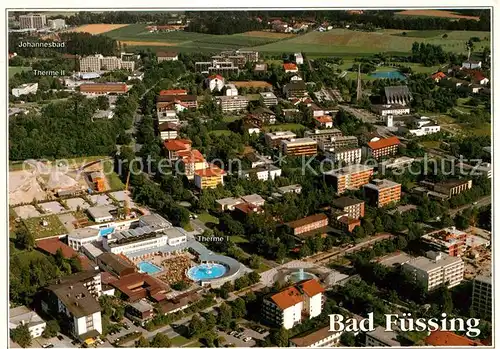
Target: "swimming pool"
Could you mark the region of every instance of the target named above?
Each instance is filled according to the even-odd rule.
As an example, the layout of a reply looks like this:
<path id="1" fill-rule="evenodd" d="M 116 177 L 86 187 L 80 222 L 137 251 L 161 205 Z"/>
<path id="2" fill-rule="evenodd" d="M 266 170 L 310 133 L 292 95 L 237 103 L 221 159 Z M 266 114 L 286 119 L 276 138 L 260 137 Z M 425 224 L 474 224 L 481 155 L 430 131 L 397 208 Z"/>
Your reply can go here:
<path id="1" fill-rule="evenodd" d="M 102 236 L 100 237 L 108 235 L 114 232 L 114 227 L 107 227 L 109 228 L 104 228 L 99 231 L 99 235 Z"/>
<path id="2" fill-rule="evenodd" d="M 398 71 L 387 71 L 383 72 L 377 72 L 370 74 L 371 77 L 379 79 L 390 79 L 405 80 L 406 78 L 403 74 Z"/>
<path id="3" fill-rule="evenodd" d="M 187 273 L 188 277 L 194 281 L 199 281 L 215 279 L 220 277 L 224 275 L 227 271 L 227 267 L 221 264 L 213 263 L 208 264 L 203 264 L 190 268 Z"/>
<path id="4" fill-rule="evenodd" d="M 149 275 L 157 273 L 163 270 L 159 267 L 149 262 L 143 261 L 142 261 L 137 264 L 141 272 L 149 274 Z"/>

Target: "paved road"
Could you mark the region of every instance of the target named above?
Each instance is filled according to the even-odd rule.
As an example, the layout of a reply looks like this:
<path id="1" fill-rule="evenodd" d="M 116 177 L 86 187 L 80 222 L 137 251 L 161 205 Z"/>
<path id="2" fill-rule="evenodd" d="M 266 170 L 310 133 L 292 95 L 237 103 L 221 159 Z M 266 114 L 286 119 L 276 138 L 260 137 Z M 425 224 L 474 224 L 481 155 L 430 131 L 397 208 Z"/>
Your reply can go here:
<path id="1" fill-rule="evenodd" d="M 383 136 L 388 137 L 394 136 L 394 134 L 387 130 L 386 126 L 376 125 L 374 124 L 379 121 L 377 115 L 374 114 L 366 110 L 352 107 L 345 105 L 339 105 L 339 109 L 340 108 L 352 114 L 356 117 L 364 122 L 373 124 L 376 129 L 377 133 Z"/>
<path id="2" fill-rule="evenodd" d="M 470 204 L 459 207 L 458 208 L 449 210 L 449 213 L 451 217 L 453 217 L 458 213 L 463 211 L 471 207 L 478 207 L 487 206 L 491 204 L 491 196 L 487 196 L 477 200 L 477 204 L 476 205 Z"/>

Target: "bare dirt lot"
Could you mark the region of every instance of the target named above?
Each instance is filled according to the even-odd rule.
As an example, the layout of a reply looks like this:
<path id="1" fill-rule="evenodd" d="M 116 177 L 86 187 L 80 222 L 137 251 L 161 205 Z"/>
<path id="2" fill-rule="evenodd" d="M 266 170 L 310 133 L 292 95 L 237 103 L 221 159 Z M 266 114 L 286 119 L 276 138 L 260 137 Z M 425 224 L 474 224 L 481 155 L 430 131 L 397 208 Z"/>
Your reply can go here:
<path id="1" fill-rule="evenodd" d="M 92 34 L 100 34 L 104 33 L 120 28 L 130 25 L 128 24 L 88 24 L 79 27 L 68 30 L 70 32 L 86 32 Z"/>
<path id="2" fill-rule="evenodd" d="M 178 44 L 176 43 L 163 42 L 151 41 L 120 41 L 121 45 L 125 44 L 128 46 L 175 46 Z"/>
<path id="3" fill-rule="evenodd" d="M 422 16 L 443 17 L 447 18 L 466 19 L 470 19 L 479 20 L 479 17 L 475 16 L 469 16 L 457 14 L 451 11 L 441 10 L 407 10 L 396 13 L 399 15 L 420 16 Z"/>
<path id="4" fill-rule="evenodd" d="M 242 87 L 251 88 L 249 87 L 258 88 L 267 88 L 272 87 L 270 84 L 264 81 L 234 81 L 230 83 L 233 84 L 237 87 Z"/>

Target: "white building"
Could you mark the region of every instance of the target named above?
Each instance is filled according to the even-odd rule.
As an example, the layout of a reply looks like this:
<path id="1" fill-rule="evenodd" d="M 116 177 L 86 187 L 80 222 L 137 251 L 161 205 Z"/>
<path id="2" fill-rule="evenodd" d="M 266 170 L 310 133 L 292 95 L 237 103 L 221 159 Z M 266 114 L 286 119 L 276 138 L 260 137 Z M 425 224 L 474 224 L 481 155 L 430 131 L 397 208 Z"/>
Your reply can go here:
<path id="1" fill-rule="evenodd" d="M 260 94 L 260 98 L 264 105 L 267 107 L 273 106 L 278 104 L 278 100 L 276 95 L 274 93 L 270 92 L 261 92 Z"/>
<path id="2" fill-rule="evenodd" d="M 480 61 L 466 61 L 462 63 L 462 68 L 471 69 L 476 69 L 481 68 L 482 64 L 482 62 Z"/>
<path id="3" fill-rule="evenodd" d="M 21 86 L 12 89 L 12 95 L 16 97 L 18 97 L 22 95 L 33 94 L 37 93 L 38 87 L 38 83 L 29 83 L 25 84 L 22 84 Z"/>
<path id="4" fill-rule="evenodd" d="M 426 257 L 421 256 L 411 260 L 403 264 L 403 268 L 413 273 L 414 277 L 424 283 L 427 291 L 433 290 L 444 284 L 448 283 L 448 287 L 451 288 L 459 284 L 463 280 L 464 272 L 464 261 L 459 257 L 454 257 L 441 253 L 441 252 L 429 251 Z"/>
<path id="5" fill-rule="evenodd" d="M 248 97 L 244 96 L 218 96 L 216 97 L 217 105 L 221 107 L 222 112 L 241 111 L 246 109 L 248 105 L 249 101 Z"/>
<path id="6" fill-rule="evenodd" d="M 114 216 L 112 212 L 117 210 L 117 207 L 113 205 L 107 205 L 103 206 L 100 206 L 90 207 L 86 210 L 91 217 L 96 223 L 100 223 L 112 221 L 114 220 Z"/>
<path id="7" fill-rule="evenodd" d="M 86 228 L 81 228 L 73 230 L 68 233 L 68 245 L 72 248 L 77 251 L 79 250 L 81 246 L 92 243 L 93 242 L 98 241 L 99 237 L 99 229 L 90 228 L 84 227 Z"/>
<path id="8" fill-rule="evenodd" d="M 269 166 L 252 168 L 251 170 L 244 171 L 241 173 L 241 177 L 247 178 L 251 178 L 252 175 L 255 175 L 257 179 L 262 181 L 273 180 L 277 177 L 281 176 L 282 170 L 279 168 L 273 165 L 267 165 Z"/>
<path id="9" fill-rule="evenodd" d="M 130 71 L 134 71 L 135 63 L 134 61 L 123 61 L 122 58 L 114 56 L 104 56 L 100 54 L 97 54 L 92 56 L 80 57 L 79 64 L 80 72 L 92 72 L 109 71 L 122 69 Z"/>
<path id="10" fill-rule="evenodd" d="M 52 20 L 48 20 L 48 24 L 49 28 L 53 30 L 57 30 L 62 29 L 66 27 L 66 24 L 64 19 L 50 19 Z"/>
<path id="11" fill-rule="evenodd" d="M 278 192 L 281 194 L 285 194 L 290 193 L 300 194 L 302 189 L 302 186 L 299 184 L 292 184 L 294 185 L 290 185 L 281 187 L 278 188 Z"/>
<path id="12" fill-rule="evenodd" d="M 225 93 L 226 96 L 236 96 L 238 95 L 238 91 L 235 85 L 233 84 L 226 84 L 225 87 L 226 88 Z"/>
<path id="13" fill-rule="evenodd" d="M 101 308 L 97 299 L 102 295 L 101 273 L 94 271 L 84 271 L 58 279 L 56 283 L 47 286 L 48 295 L 43 299 L 41 304 L 44 311 L 49 313 L 56 312 L 64 316 L 67 321 L 68 326 L 73 335 L 82 339 L 95 338 L 102 333 Z"/>
<path id="14" fill-rule="evenodd" d="M 207 87 L 212 91 L 216 90 L 217 91 L 221 91 L 223 88 L 225 84 L 225 80 L 222 76 L 217 74 L 218 75 L 212 75 L 207 78 L 205 82 L 206 82 Z"/>
<path id="15" fill-rule="evenodd" d="M 316 279 L 312 279 L 300 282 L 268 298 L 265 298 L 263 302 L 262 315 L 266 321 L 276 326 L 290 329 L 304 320 L 313 318 L 320 315 L 322 310 L 324 289 Z"/>
<path id="16" fill-rule="evenodd" d="M 30 14 L 26 15 L 20 15 L 19 18 L 19 22 L 21 29 L 30 29 L 32 28 L 37 29 L 41 29 L 45 27 L 46 25 L 46 17 L 45 15 L 37 14 Z"/>
<path id="17" fill-rule="evenodd" d="M 373 105 L 372 108 L 373 112 L 377 113 L 379 115 L 384 116 L 382 117 L 389 115 L 405 115 L 410 114 L 410 107 L 399 104 L 383 104 L 381 105 Z"/>
<path id="18" fill-rule="evenodd" d="M 296 138 L 296 134 L 290 131 L 277 131 L 275 132 L 270 132 L 265 134 L 265 138 L 266 144 L 270 147 L 276 147 L 280 145 L 282 140 L 290 140 Z"/>
<path id="19" fill-rule="evenodd" d="M 298 65 L 302 65 L 304 63 L 302 54 L 300 53 L 295 53 L 294 55 L 296 64 Z"/>
<path id="20" fill-rule="evenodd" d="M 365 333 L 365 347 L 398 347 L 402 345 L 396 338 L 398 333 L 395 331 L 387 331 L 384 327 L 378 326 L 372 331 Z"/>
<path id="21" fill-rule="evenodd" d="M 31 310 L 24 306 L 20 306 L 15 308 L 9 309 L 9 329 L 12 330 L 22 325 L 27 325 L 32 338 L 36 338 L 41 336 L 46 326 L 46 322 L 35 312 Z"/>
<path id="22" fill-rule="evenodd" d="M 335 347 L 340 342 L 340 338 L 343 332 L 339 331 L 330 332 L 330 325 L 311 332 L 309 332 L 305 335 L 301 335 L 293 338 L 289 340 L 289 347 L 309 347 L 313 348 L 322 347 Z"/>
<path id="23" fill-rule="evenodd" d="M 162 228 L 154 228 L 150 226 L 145 226 L 125 231 L 109 234 L 102 240 L 104 249 L 109 252 L 116 254 L 122 253 L 126 255 L 131 253 L 135 253 L 146 250 L 155 249 L 159 250 L 161 248 L 165 246 L 177 246 L 183 243 L 187 242 L 187 237 L 181 229 L 176 227 Z"/>
<path id="24" fill-rule="evenodd" d="M 336 163 L 340 163 L 342 162 L 348 164 L 359 164 L 361 161 L 362 148 L 340 148 L 334 150 L 331 152 L 326 152 L 325 155 L 328 158 L 332 160 Z"/>

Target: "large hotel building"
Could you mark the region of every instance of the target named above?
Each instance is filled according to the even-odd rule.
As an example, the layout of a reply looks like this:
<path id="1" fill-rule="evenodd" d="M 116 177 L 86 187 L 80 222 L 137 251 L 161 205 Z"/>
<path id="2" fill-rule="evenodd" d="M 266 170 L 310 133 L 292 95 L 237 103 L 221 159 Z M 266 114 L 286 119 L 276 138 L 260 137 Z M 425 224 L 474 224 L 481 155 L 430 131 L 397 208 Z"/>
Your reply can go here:
<path id="1" fill-rule="evenodd" d="M 317 143 L 315 140 L 308 138 L 293 138 L 295 139 L 285 140 L 281 141 L 281 146 L 283 154 L 293 156 L 299 156 L 303 155 L 310 156 L 317 154 Z"/>
<path id="2" fill-rule="evenodd" d="M 334 185 L 338 194 L 341 194 L 347 190 L 354 190 L 358 189 L 369 182 L 373 174 L 373 167 L 368 166 L 360 164 L 356 164 L 348 166 L 339 169 L 335 169 L 324 173 L 325 179 L 328 182 Z"/>
<path id="3" fill-rule="evenodd" d="M 367 155 L 373 157 L 374 159 L 378 159 L 384 157 L 389 157 L 397 154 L 400 143 L 399 139 L 396 137 L 390 137 L 388 138 L 379 140 L 367 143 Z"/>
<path id="4" fill-rule="evenodd" d="M 401 184 L 384 179 L 375 179 L 364 186 L 364 191 L 369 203 L 377 207 L 383 207 L 390 204 L 394 202 L 399 202 L 401 198 Z"/>
<path id="5" fill-rule="evenodd" d="M 29 14 L 27 15 L 23 15 L 19 16 L 19 21 L 21 29 L 41 29 L 45 27 L 46 25 L 46 17 L 45 15 L 35 14 Z"/>
<path id="6" fill-rule="evenodd" d="M 92 72 L 109 71 L 122 69 L 125 70 L 133 71 L 135 66 L 135 62 L 131 61 L 123 61 L 121 58 L 113 56 L 105 56 L 99 54 L 92 56 L 80 57 L 79 64 L 81 72 Z"/>

